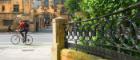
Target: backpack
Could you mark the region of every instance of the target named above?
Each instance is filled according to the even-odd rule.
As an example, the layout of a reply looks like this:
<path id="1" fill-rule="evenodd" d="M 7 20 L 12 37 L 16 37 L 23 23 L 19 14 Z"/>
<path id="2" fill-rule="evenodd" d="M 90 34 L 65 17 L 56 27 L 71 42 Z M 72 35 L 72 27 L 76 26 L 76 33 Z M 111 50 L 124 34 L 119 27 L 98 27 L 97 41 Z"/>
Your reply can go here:
<path id="1" fill-rule="evenodd" d="M 24 28 L 29 28 L 29 23 L 25 22 L 24 23 Z"/>

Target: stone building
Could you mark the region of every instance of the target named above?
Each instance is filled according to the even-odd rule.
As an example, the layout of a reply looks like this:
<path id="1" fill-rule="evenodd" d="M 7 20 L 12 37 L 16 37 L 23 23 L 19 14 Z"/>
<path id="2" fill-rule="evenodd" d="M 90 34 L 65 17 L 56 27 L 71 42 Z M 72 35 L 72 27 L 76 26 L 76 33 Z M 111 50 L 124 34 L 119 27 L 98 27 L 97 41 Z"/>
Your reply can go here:
<path id="1" fill-rule="evenodd" d="M 51 25 L 51 22 L 53 18 L 60 16 L 67 18 L 68 18 L 68 16 L 64 7 L 64 0 L 39 0 L 41 4 L 36 10 L 37 16 L 36 14 L 35 20 L 36 18 L 35 22 L 36 20 L 36 30 L 39 31 L 37 30 L 42 30 L 46 28 L 48 25 Z M 47 26 L 46 25 L 45 23 L 47 23 Z"/>
<path id="2" fill-rule="evenodd" d="M 64 0 L 4 0 L 0 0 L 0 31 L 7 31 L 9 25 L 13 26 L 11 27 L 14 31 L 15 30 L 18 24 L 18 22 L 20 19 L 18 18 L 16 17 L 21 16 L 23 17 L 21 19 L 24 20 L 25 20 L 30 23 L 30 31 L 38 31 L 36 30 L 47 29 L 45 28 L 49 25 L 51 25 L 51 20 L 56 17 L 61 16 L 66 18 L 68 17 L 66 13 L 66 11 L 64 7 Z M 39 4 L 37 8 L 34 7 L 34 5 L 37 5 L 33 3 L 35 2 L 33 1 L 37 1 L 41 3 L 36 3 Z"/>
<path id="3" fill-rule="evenodd" d="M 0 0 L 0 31 L 7 31 L 8 26 L 11 25 L 13 30 L 17 28 L 16 27 L 18 24 L 19 18 L 18 20 L 17 16 L 24 16 L 23 19 L 24 20 L 28 21 L 30 24 L 30 31 L 34 31 L 34 23 L 33 22 L 31 10 L 32 10 L 32 1 L 34 0 Z"/>

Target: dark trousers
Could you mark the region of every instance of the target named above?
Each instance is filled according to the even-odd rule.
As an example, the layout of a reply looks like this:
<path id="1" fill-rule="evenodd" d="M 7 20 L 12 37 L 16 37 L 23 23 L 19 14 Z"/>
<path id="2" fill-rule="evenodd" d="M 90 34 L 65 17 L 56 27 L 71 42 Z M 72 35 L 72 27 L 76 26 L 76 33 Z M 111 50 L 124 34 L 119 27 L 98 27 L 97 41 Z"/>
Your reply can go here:
<path id="1" fill-rule="evenodd" d="M 26 42 L 28 30 L 24 29 L 19 31 L 23 39 L 23 42 Z"/>

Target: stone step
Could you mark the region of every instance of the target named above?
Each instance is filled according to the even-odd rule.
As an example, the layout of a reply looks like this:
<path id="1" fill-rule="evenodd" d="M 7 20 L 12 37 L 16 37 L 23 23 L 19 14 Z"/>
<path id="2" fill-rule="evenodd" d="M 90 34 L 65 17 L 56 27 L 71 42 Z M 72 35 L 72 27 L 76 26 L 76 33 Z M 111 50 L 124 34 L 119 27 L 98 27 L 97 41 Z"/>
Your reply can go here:
<path id="1" fill-rule="evenodd" d="M 47 26 L 47 29 L 52 29 L 52 26 Z"/>
<path id="2" fill-rule="evenodd" d="M 39 32 L 52 32 L 52 26 L 48 26 L 46 27 L 48 28 L 39 30 Z"/>

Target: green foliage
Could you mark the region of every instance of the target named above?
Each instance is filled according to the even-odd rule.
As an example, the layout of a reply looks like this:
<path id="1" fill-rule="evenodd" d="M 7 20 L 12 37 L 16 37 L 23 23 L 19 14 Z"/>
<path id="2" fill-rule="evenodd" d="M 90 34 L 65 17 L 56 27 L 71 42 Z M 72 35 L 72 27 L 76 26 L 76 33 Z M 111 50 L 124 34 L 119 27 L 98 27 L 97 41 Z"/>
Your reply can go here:
<path id="1" fill-rule="evenodd" d="M 100 16 L 110 13 L 112 13 L 121 9 L 124 8 L 128 7 L 128 6 L 137 2 L 139 1 L 136 0 L 82 0 L 81 4 L 82 2 L 82 5 L 80 6 L 83 12 L 85 12 L 89 13 L 91 18 L 96 16 Z"/>
<path id="2" fill-rule="evenodd" d="M 139 1 L 137 0 L 67 0 L 65 4 L 66 8 L 68 9 L 69 13 L 73 13 L 79 11 L 80 11 L 86 15 L 85 17 L 89 18 L 93 18 L 97 16 L 101 16 L 109 13 L 113 13 L 114 12 L 122 9 L 128 7 L 128 6 L 137 2 Z"/>
<path id="3" fill-rule="evenodd" d="M 79 8 L 79 3 L 77 3 L 81 0 L 66 0 L 65 4 L 64 4 L 67 9 L 69 13 L 73 13 L 79 11 L 80 7 Z"/>

